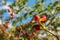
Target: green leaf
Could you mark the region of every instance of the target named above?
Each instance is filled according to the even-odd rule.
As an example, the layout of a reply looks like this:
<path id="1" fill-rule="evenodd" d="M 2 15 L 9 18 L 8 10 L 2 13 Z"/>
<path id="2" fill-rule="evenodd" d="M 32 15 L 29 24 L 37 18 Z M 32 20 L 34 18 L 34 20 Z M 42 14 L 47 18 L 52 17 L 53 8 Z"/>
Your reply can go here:
<path id="1" fill-rule="evenodd" d="M 14 40 L 12 36 L 8 39 L 10 40 Z"/>
<path id="2" fill-rule="evenodd" d="M 52 2 L 48 5 L 52 5 L 53 3 Z"/>
<path id="3" fill-rule="evenodd" d="M 25 13 L 24 16 L 25 19 L 27 17 L 27 13 Z"/>
<path id="4" fill-rule="evenodd" d="M 53 16 L 50 21 L 48 25 L 51 24 L 51 25 L 55 25 L 53 21 L 53 23 L 52 22 L 54 19 L 56 17 Z"/>
<path id="5" fill-rule="evenodd" d="M 41 0 L 42 4 L 45 0 Z"/>
<path id="6" fill-rule="evenodd" d="M 13 21 L 13 25 L 15 26 L 17 22 L 18 21 Z"/>
<path id="7" fill-rule="evenodd" d="M 23 18 L 21 15 L 20 20 L 21 23 L 23 19 Z"/>
<path id="8" fill-rule="evenodd" d="M 16 6 L 15 2 L 11 5 Z"/>
<path id="9" fill-rule="evenodd" d="M 33 15 L 31 14 L 35 11 L 32 11 L 28 14 Z"/>
<path id="10" fill-rule="evenodd" d="M 49 5 L 47 8 L 47 10 L 51 10 L 52 8 L 53 7 Z"/>
<path id="11" fill-rule="evenodd" d="M 37 8 L 41 5 L 38 3 L 33 7 Z"/>
<path id="12" fill-rule="evenodd" d="M 25 5 L 25 3 L 27 2 L 23 1 L 23 5 Z"/>
<path id="13" fill-rule="evenodd" d="M 5 40 L 3 33 L 0 33 L 0 40 Z"/>
<path id="14" fill-rule="evenodd" d="M 54 15 L 51 19 L 51 21 L 54 20 L 55 16 Z"/>
<path id="15" fill-rule="evenodd" d="M 59 24 L 56 25 L 59 26 L 60 26 L 60 22 Z"/>
<path id="16" fill-rule="evenodd" d="M 3 14 L 3 12 L 4 11 L 0 10 L 0 14 Z"/>
<path id="17" fill-rule="evenodd" d="M 58 2 L 59 1 L 54 2 L 53 6 L 55 6 L 59 3 Z"/>
<path id="18" fill-rule="evenodd" d="M 13 7 L 12 3 L 11 5 L 9 5 L 10 8 L 14 8 Z"/>
<path id="19" fill-rule="evenodd" d="M 55 8 L 57 9 L 55 10 L 60 11 L 60 6 Z"/>
<path id="20" fill-rule="evenodd" d="M 55 23 L 54 21 L 53 23 L 50 24 L 54 26 L 55 24 Z"/>

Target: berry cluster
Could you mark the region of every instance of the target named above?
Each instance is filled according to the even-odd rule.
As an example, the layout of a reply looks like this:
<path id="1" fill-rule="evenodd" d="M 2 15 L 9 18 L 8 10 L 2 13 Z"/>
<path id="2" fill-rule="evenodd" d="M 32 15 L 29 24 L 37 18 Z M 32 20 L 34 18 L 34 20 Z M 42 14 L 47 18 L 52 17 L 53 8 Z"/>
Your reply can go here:
<path id="1" fill-rule="evenodd" d="M 15 33 L 13 33 L 13 37 L 15 38 L 19 38 L 20 33 L 24 33 L 22 34 L 24 35 L 30 40 L 32 40 L 32 35 L 34 35 L 34 37 L 37 37 L 37 32 L 35 32 L 41 30 L 40 25 L 41 24 L 35 24 L 37 25 L 33 25 L 32 29 L 30 29 L 34 31 L 30 33 L 33 33 L 31 34 L 27 32 L 23 29 L 22 28 L 22 31 L 20 27 L 16 27 L 15 29 Z M 37 14 L 35 14 L 33 19 L 38 22 L 46 22 L 47 19 L 45 15 L 41 16 L 41 17 Z M 8 29 L 8 24 L 9 20 L 7 20 L 7 22 L 3 24 L 3 26 L 1 30 L 1 32 L 2 30 L 5 37 L 6 35 L 6 37 L 10 35 L 10 33 L 9 32 L 5 32 L 6 29 Z M 14 13 L 10 11 L 12 10 L 8 9 L 9 14 L 10 12 L 11 18 L 14 18 Z M 1 25 L 0 24 L 0 26 L 1 26 Z M 12 36 L 12 35 L 11 34 L 11 36 Z"/>
<path id="2" fill-rule="evenodd" d="M 37 13 L 36 15 L 35 13 L 34 18 L 36 21 L 41 21 L 39 22 L 43 21 L 41 22 L 46 22 L 47 19 L 45 15 L 43 15 L 40 17 Z"/>
<path id="3" fill-rule="evenodd" d="M 14 13 L 10 10 L 12 9 L 8 9 L 8 11 L 10 14 L 11 18 L 14 18 Z"/>

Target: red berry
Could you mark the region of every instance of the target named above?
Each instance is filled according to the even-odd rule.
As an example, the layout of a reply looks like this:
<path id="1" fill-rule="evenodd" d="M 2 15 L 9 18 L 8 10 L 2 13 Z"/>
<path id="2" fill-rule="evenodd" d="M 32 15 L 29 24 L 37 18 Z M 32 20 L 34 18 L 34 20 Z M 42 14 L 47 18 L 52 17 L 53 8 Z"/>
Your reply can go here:
<path id="1" fill-rule="evenodd" d="M 9 14 L 11 15 L 11 18 L 14 18 L 14 13 Z"/>
<path id="2" fill-rule="evenodd" d="M 38 24 L 33 26 L 36 30 L 40 30 L 40 26 Z"/>
<path id="3" fill-rule="evenodd" d="M 9 10 L 8 8 L 8 12 L 11 12 L 10 8 Z"/>
<path id="4" fill-rule="evenodd" d="M 14 16 L 11 16 L 11 18 L 14 18 Z"/>
<path id="5" fill-rule="evenodd" d="M 24 34 L 28 37 L 29 37 L 31 36 L 27 33 Z"/>
<path id="6" fill-rule="evenodd" d="M 15 34 L 14 37 L 18 37 L 18 34 Z"/>
<path id="7" fill-rule="evenodd" d="M 35 20 L 38 21 L 40 20 L 40 16 L 37 14 L 35 14 L 34 17 Z"/>
<path id="8" fill-rule="evenodd" d="M 40 17 L 44 19 L 41 21 L 46 22 L 47 19 L 45 15 L 42 15 L 44 16 Z"/>
<path id="9" fill-rule="evenodd" d="M 19 33 L 20 31 L 20 27 L 16 27 L 16 29 Z"/>
<path id="10" fill-rule="evenodd" d="M 5 28 L 8 28 L 8 24 L 6 23 L 4 24 L 3 24 Z"/>
<path id="11" fill-rule="evenodd" d="M 2 26 L 1 23 L 0 26 Z"/>
<path id="12" fill-rule="evenodd" d="M 12 16 L 15 14 L 13 13 L 9 14 Z"/>

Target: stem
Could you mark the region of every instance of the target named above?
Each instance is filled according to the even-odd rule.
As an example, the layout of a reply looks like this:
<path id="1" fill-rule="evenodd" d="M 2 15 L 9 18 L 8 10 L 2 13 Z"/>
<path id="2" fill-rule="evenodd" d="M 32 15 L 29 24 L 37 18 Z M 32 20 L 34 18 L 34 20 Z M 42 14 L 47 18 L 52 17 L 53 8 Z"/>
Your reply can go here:
<path id="1" fill-rule="evenodd" d="M 49 31 L 45 29 L 44 30 L 48 32 L 57 38 L 57 40 L 59 40 L 59 38 L 55 35 Z"/>
<path id="2" fill-rule="evenodd" d="M 39 23 L 45 31 L 49 32 L 51 34 L 57 38 L 57 40 L 59 40 L 58 36 L 56 35 L 55 35 L 46 29 L 46 28 L 40 21 Z"/>

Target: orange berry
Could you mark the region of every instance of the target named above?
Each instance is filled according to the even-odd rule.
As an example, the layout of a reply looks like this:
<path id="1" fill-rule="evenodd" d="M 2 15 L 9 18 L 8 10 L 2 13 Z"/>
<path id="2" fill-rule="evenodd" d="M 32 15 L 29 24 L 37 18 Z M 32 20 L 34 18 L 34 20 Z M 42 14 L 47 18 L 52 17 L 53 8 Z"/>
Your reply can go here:
<path id="1" fill-rule="evenodd" d="M 45 15 L 44 15 L 40 18 L 43 20 L 40 21 L 45 22 L 46 22 L 47 19 Z"/>

